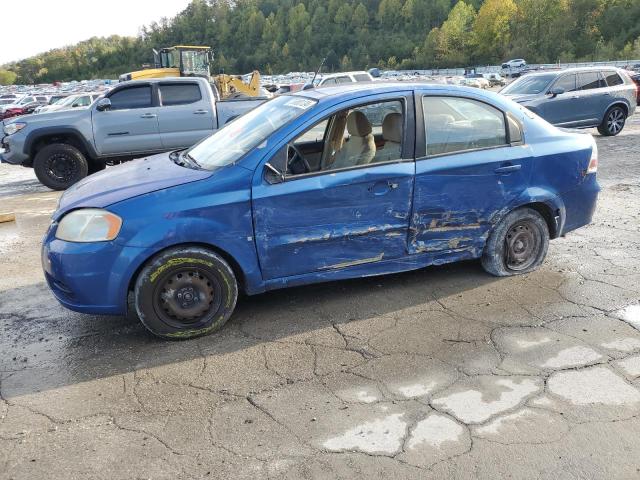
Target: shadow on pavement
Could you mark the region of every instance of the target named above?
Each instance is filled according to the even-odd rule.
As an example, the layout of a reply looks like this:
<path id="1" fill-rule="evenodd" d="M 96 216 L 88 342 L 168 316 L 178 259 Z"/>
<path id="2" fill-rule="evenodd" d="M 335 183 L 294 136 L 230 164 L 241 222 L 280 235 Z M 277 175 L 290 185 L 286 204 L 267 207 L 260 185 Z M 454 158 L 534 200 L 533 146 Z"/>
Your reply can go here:
<path id="1" fill-rule="evenodd" d="M 485 273 L 476 261 L 428 268 L 412 272 L 279 290 L 252 297 L 240 297 L 236 312 L 222 331 L 211 336 L 185 341 L 164 341 L 149 334 L 136 318 L 88 316 L 71 312 L 60 306 L 43 283 L 0 292 L 0 379 L 11 377 L 10 386 L 3 382 L 2 395 L 8 398 L 134 371 L 140 369 L 187 361 L 204 355 L 218 355 L 270 341 L 284 340 L 289 336 L 326 328 L 332 325 L 378 316 L 425 304 L 493 282 L 497 279 Z"/>

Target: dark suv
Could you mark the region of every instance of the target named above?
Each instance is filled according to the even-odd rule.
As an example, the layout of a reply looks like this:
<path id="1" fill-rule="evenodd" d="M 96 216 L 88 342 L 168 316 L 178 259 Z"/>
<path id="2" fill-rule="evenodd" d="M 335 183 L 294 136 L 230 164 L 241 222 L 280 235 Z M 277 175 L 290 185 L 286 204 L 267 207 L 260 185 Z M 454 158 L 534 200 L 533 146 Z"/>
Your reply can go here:
<path id="1" fill-rule="evenodd" d="M 504 88 L 500 93 L 521 104 L 556 126 L 578 128 L 597 127 L 601 135 L 614 136 L 621 132 L 625 124 L 626 118 L 634 113 L 637 102 L 637 89 L 625 71 L 612 67 L 591 68 L 576 68 L 559 71 L 527 74 Z"/>

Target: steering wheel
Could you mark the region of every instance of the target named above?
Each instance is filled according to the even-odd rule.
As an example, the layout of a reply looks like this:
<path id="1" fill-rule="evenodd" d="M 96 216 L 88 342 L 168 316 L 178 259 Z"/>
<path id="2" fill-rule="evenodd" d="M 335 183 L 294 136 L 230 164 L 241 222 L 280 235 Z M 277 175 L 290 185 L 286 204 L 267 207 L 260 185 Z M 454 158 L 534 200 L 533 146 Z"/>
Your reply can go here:
<path id="1" fill-rule="evenodd" d="M 299 161 L 301 161 L 305 169 L 305 173 L 309 173 L 312 171 L 311 167 L 308 162 L 302 154 L 298 148 L 298 147 L 293 144 L 290 144 L 289 147 L 295 153 L 289 158 L 288 163 L 290 167 Z M 293 173 L 299 173 L 298 171 Z"/>

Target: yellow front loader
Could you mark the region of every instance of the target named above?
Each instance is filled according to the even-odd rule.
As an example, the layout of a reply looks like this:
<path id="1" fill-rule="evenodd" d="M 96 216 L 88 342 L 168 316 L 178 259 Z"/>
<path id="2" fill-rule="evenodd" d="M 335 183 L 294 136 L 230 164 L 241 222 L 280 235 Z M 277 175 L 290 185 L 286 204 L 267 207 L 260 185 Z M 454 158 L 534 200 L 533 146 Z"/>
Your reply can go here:
<path id="1" fill-rule="evenodd" d="M 222 74 L 212 77 L 210 73 L 211 47 L 178 45 L 172 47 L 162 48 L 159 52 L 154 49 L 155 68 L 149 68 L 124 74 L 119 77 L 120 82 L 132 80 L 171 77 L 204 77 L 216 86 L 221 98 L 244 96 L 260 96 L 260 75 L 258 71 L 253 71 L 248 83 L 243 82 L 242 76 Z"/>

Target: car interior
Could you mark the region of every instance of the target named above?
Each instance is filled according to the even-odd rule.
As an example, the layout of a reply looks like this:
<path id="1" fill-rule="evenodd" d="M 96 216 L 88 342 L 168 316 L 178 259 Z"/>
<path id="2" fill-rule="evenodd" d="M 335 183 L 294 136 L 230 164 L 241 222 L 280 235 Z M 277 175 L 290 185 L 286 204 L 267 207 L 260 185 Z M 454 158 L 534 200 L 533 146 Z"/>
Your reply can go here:
<path id="1" fill-rule="evenodd" d="M 403 110 L 401 101 L 389 101 L 341 111 L 324 120 L 300 136 L 288 146 L 286 175 L 290 176 L 323 171 L 343 169 L 401 159 L 404 122 Z"/>

